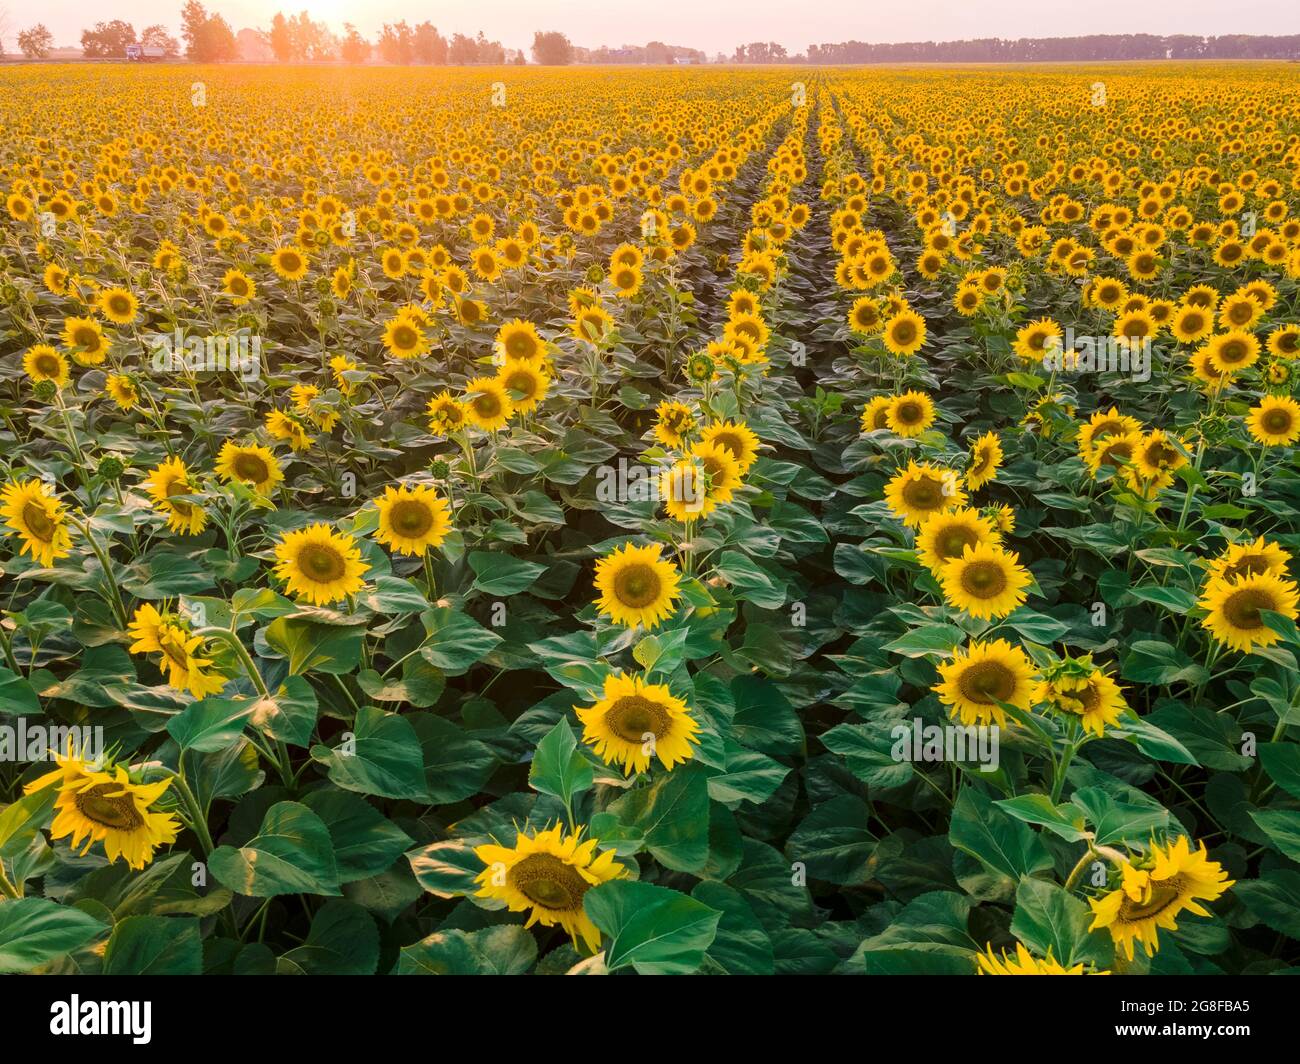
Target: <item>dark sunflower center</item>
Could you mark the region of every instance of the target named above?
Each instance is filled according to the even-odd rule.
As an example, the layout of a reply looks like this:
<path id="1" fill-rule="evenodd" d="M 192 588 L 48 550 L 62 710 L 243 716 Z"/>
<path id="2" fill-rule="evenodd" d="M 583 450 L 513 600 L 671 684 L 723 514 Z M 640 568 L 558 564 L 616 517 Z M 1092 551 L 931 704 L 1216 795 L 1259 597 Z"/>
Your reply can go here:
<path id="1" fill-rule="evenodd" d="M 393 528 L 406 538 L 417 539 L 425 535 L 433 527 L 433 515 L 427 504 L 418 500 L 401 500 L 391 507 L 389 518 Z"/>
<path id="2" fill-rule="evenodd" d="M 56 528 L 56 524 L 46 507 L 40 503 L 33 501 L 28 501 L 24 506 L 22 512 L 22 520 L 28 531 L 34 537 L 47 542 L 52 541 Z"/>
<path id="3" fill-rule="evenodd" d="M 1244 575 L 1261 575 L 1269 571 L 1269 565 L 1267 559 L 1261 555 L 1244 555 L 1233 564 L 1224 570 L 1224 578 L 1229 579 Z"/>
<path id="4" fill-rule="evenodd" d="M 1127 460 L 1132 458 L 1132 446 L 1126 441 L 1120 441 L 1106 446 L 1105 450 L 1100 459 L 1101 463 L 1118 467 L 1121 459 Z"/>
<path id="5" fill-rule="evenodd" d="M 1182 875 L 1175 875 L 1172 879 L 1150 884 L 1150 896 L 1145 902 L 1135 902 L 1125 894 L 1120 905 L 1119 919 L 1126 922 L 1135 922 L 1157 916 L 1179 900 L 1182 892 Z"/>
<path id="6" fill-rule="evenodd" d="M 119 295 L 115 295 L 109 299 L 109 307 L 112 312 L 118 315 L 123 315 L 130 312 L 130 302 L 126 297 Z"/>
<path id="7" fill-rule="evenodd" d="M 506 347 L 507 351 L 512 357 L 521 358 L 531 358 L 536 352 L 536 347 L 531 337 L 526 334 L 516 334 L 507 341 Z"/>
<path id="8" fill-rule="evenodd" d="M 912 343 L 916 336 L 916 328 L 914 323 L 909 320 L 897 322 L 892 331 L 892 335 L 895 342 L 900 345 L 906 345 Z"/>
<path id="9" fill-rule="evenodd" d="M 973 530 L 965 527 L 954 526 L 943 530 L 936 540 L 937 553 L 944 559 L 948 559 L 960 557 L 967 546 L 974 546 L 979 542 L 978 537 Z"/>
<path id="10" fill-rule="evenodd" d="M 1228 317 L 1231 322 L 1236 325 L 1242 325 L 1250 321 L 1253 316 L 1253 309 L 1248 303 L 1238 303 L 1229 308 Z"/>
<path id="11" fill-rule="evenodd" d="M 255 454 L 241 453 L 234 459 L 233 470 L 238 479 L 255 483 L 260 483 L 268 479 L 269 470 L 264 460 Z"/>
<path id="12" fill-rule="evenodd" d="M 630 695 L 618 699 L 607 711 L 604 719 L 607 726 L 623 740 L 640 744 L 648 733 L 657 738 L 666 732 L 670 725 L 669 718 L 662 706 L 640 695 Z"/>
<path id="13" fill-rule="evenodd" d="M 1266 412 L 1261 419 L 1262 426 L 1268 433 L 1280 435 L 1288 433 L 1292 430 L 1293 420 L 1291 415 L 1287 410 L 1280 408 L 1273 408 Z"/>
<path id="14" fill-rule="evenodd" d="M 1276 611 L 1280 604 L 1265 589 L 1249 588 L 1236 591 L 1225 600 L 1222 608 L 1224 616 L 1233 627 L 1240 630 L 1252 630 L 1261 628 L 1263 624 L 1260 614 L 1262 610 Z"/>
<path id="15" fill-rule="evenodd" d="M 325 544 L 309 544 L 301 550 L 299 557 L 299 567 L 311 579 L 323 583 L 339 580 L 344 576 L 346 567 L 342 556 L 333 546 Z"/>
<path id="16" fill-rule="evenodd" d="M 78 327 L 73 334 L 73 339 L 76 346 L 89 348 L 93 348 L 97 346 L 99 339 L 99 335 L 97 331 L 88 327 Z"/>
<path id="17" fill-rule="evenodd" d="M 938 509 L 942 507 L 944 500 L 942 483 L 930 477 L 924 476 L 906 484 L 903 491 L 903 497 L 909 506 L 915 509 L 924 510 Z"/>
<path id="18" fill-rule="evenodd" d="M 995 598 L 1007 589 L 1007 576 L 1002 566 L 992 561 L 977 561 L 965 566 L 961 574 L 961 585 L 964 591 L 973 597 L 982 599 Z"/>
<path id="19" fill-rule="evenodd" d="M 489 419 L 499 416 L 501 409 L 501 404 L 499 398 L 491 392 L 481 392 L 473 398 L 472 404 L 477 414 L 482 418 Z"/>
<path id="20" fill-rule="evenodd" d="M 533 398 L 537 389 L 537 380 L 532 374 L 525 371 L 520 370 L 514 372 L 505 379 L 504 383 L 508 390 L 519 392 L 525 400 Z"/>
<path id="21" fill-rule="evenodd" d="M 986 660 L 965 666 L 958 679 L 958 688 L 965 699 L 976 704 L 989 705 L 999 702 L 1009 702 L 1015 692 L 1016 675 L 1001 662 Z"/>
<path id="22" fill-rule="evenodd" d="M 623 605 L 635 608 L 643 608 L 656 601 L 660 593 L 661 583 L 659 576 L 649 564 L 638 563 L 625 567 L 615 578 L 614 594 Z"/>
<path id="23" fill-rule="evenodd" d="M 191 511 L 191 506 L 187 503 L 174 499 L 175 496 L 190 494 L 190 486 L 182 479 L 176 479 L 166 485 L 165 494 L 169 501 L 169 505 L 181 516 L 188 516 Z"/>
<path id="24" fill-rule="evenodd" d="M 112 783 L 102 783 L 77 794 L 75 800 L 78 811 L 88 819 L 103 826 L 125 831 L 133 831 L 144 825 L 144 819 L 136 809 L 132 797 L 126 794 L 107 796 L 107 792 L 121 790 L 120 784 Z"/>
<path id="25" fill-rule="evenodd" d="M 915 425 L 924 419 L 924 411 L 920 404 L 909 402 L 898 405 L 896 409 L 896 417 L 898 421 L 906 425 Z"/>
<path id="26" fill-rule="evenodd" d="M 583 896 L 590 886 L 574 868 L 551 854 L 535 853 L 526 857 L 511 868 L 507 877 L 510 884 L 536 905 L 551 911 L 576 911 L 581 908 Z"/>
<path id="27" fill-rule="evenodd" d="M 53 377 L 58 375 L 60 368 L 59 362 L 57 357 L 51 354 L 40 354 L 34 361 L 34 366 L 38 373 L 45 376 Z"/>
<path id="28" fill-rule="evenodd" d="M 393 333 L 393 340 L 394 344 L 398 349 L 405 350 L 413 349 L 417 341 L 417 334 L 415 329 L 409 326 L 403 325 L 395 329 Z"/>
<path id="29" fill-rule="evenodd" d="M 1248 356 L 1248 350 L 1247 345 L 1236 340 L 1232 340 L 1222 345 L 1219 352 L 1221 361 L 1231 365 L 1245 360 Z"/>

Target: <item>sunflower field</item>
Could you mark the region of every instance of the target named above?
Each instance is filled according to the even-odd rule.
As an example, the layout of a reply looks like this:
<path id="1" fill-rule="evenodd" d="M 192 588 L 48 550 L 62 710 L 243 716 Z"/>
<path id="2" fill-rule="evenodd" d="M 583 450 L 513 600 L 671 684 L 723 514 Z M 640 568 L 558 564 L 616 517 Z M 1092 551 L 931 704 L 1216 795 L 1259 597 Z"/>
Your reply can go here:
<path id="1" fill-rule="evenodd" d="M 1300 971 L 1300 465 L 1300 402 L 1300 69 L 1291 64 L 1170 64 L 1006 69 L 394 69 L 54 65 L 0 70 L 0 971 L 96 974 L 1258 974 Z"/>

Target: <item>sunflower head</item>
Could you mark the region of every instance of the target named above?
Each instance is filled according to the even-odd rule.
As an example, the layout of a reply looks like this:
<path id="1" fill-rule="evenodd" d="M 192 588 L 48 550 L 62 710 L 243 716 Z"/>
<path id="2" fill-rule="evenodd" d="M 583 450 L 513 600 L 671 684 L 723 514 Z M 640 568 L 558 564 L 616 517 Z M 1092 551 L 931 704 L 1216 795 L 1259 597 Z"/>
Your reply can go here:
<path id="1" fill-rule="evenodd" d="M 1159 929 L 1177 930 L 1177 917 L 1184 911 L 1203 916 L 1212 915 L 1199 902 L 1217 900 L 1233 883 L 1219 864 L 1210 860 L 1204 843 L 1193 852 L 1186 836 L 1179 836 L 1174 842 L 1162 844 L 1152 841 L 1147 854 L 1137 860 L 1127 860 L 1119 867 L 1117 883 L 1099 898 L 1089 899 L 1093 920 L 1089 930 L 1105 928 L 1118 948 L 1122 949 L 1129 960 L 1133 960 L 1135 943 L 1140 943 L 1149 957 L 1157 951 Z"/>
<path id="2" fill-rule="evenodd" d="M 998 638 L 990 642 L 973 641 L 967 649 L 954 649 L 952 661 L 939 666 L 940 682 L 933 688 L 942 703 L 948 706 L 951 715 L 965 725 L 1006 725 L 1006 715 L 1003 704 L 1026 710 L 1032 705 L 1035 688 L 1035 669 L 1022 649 Z"/>
<path id="3" fill-rule="evenodd" d="M 625 771 L 645 772 L 655 756 L 667 770 L 695 755 L 692 747 L 698 727 L 685 703 L 671 694 L 667 686 L 647 683 L 640 677 L 613 672 L 605 680 L 602 698 L 593 706 L 575 708 L 584 727 L 583 738 L 607 764 L 622 766 Z"/>
<path id="4" fill-rule="evenodd" d="M 71 553 L 71 542 L 62 503 L 56 498 L 51 488 L 43 482 L 34 478 L 26 481 L 11 481 L 0 493 L 0 513 L 9 529 L 21 538 L 21 553 L 28 554 L 42 566 L 51 566 L 54 561 Z"/>
<path id="5" fill-rule="evenodd" d="M 1279 634 L 1264 621 L 1263 612 L 1275 612 L 1293 620 L 1298 617 L 1297 603 L 1300 599 L 1296 584 L 1271 572 L 1252 572 L 1244 575 L 1210 578 L 1198 604 L 1207 612 L 1201 623 L 1217 641 L 1235 650 L 1249 652 L 1256 646 L 1270 646 L 1280 638 Z"/>
<path id="6" fill-rule="evenodd" d="M 422 556 L 430 549 L 441 545 L 451 528 L 449 504 L 428 486 L 390 486 L 376 502 L 379 518 L 376 539 L 397 553 Z"/>
<path id="7" fill-rule="evenodd" d="M 979 618 L 1002 618 L 1025 602 L 1027 585 L 1032 581 L 1029 573 L 1019 563 L 1018 555 L 990 542 L 966 547 L 960 556 L 949 560 L 938 570 L 946 602 Z"/>
<path id="8" fill-rule="evenodd" d="M 576 948 L 580 943 L 593 953 L 600 949 L 600 932 L 584 911 L 583 900 L 589 888 L 625 875 L 625 868 L 614 861 L 614 850 L 597 851 L 596 839 L 582 840 L 580 834 L 566 835 L 558 825 L 531 835 L 521 832 L 512 847 L 490 844 L 477 847 L 474 853 L 486 867 L 476 878 L 479 888 L 477 896 L 504 901 L 511 912 L 530 912 L 526 927 L 540 924 L 545 927 L 560 925 L 570 936 Z"/>
<path id="9" fill-rule="evenodd" d="M 907 468 L 897 473 L 886 486 L 885 497 L 891 511 L 910 527 L 919 526 L 922 521 L 933 514 L 964 505 L 967 498 L 961 479 L 952 471 L 926 463 L 911 461 Z"/>
<path id="10" fill-rule="evenodd" d="M 675 601 L 681 597 L 679 571 L 673 563 L 661 558 L 659 548 L 654 546 L 637 546 L 630 543 L 597 560 L 595 578 L 598 609 L 616 623 L 633 627 L 641 623 L 648 629 L 654 628 L 673 613 Z"/>
<path id="11" fill-rule="evenodd" d="M 317 606 L 322 606 L 356 593 L 364 586 L 364 575 L 368 568 L 354 539 L 349 535 L 334 532 L 327 524 L 317 523 L 303 529 L 287 533 L 274 550 L 278 562 L 274 572 L 285 581 L 289 592 Z"/>

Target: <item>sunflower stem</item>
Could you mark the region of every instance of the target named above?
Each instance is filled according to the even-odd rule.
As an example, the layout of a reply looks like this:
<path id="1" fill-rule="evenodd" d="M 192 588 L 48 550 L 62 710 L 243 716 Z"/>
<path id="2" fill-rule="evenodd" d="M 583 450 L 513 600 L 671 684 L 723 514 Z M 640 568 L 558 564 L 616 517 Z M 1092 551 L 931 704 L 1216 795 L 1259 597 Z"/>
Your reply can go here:
<path id="1" fill-rule="evenodd" d="M 109 558 L 92 533 L 88 519 L 83 522 L 70 515 L 68 520 L 83 534 L 99 562 L 110 591 L 109 604 L 120 627 L 124 632 L 128 627 L 128 619 L 124 602 Z"/>
<path id="2" fill-rule="evenodd" d="M 198 838 L 206 859 L 215 848 L 206 819 L 193 792 L 181 774 L 161 765 L 163 771 L 171 778 L 185 808 L 185 818 Z"/>
<path id="3" fill-rule="evenodd" d="M 244 645 L 236 633 L 221 627 L 211 626 L 198 629 L 195 633 L 205 639 L 214 638 L 224 642 L 235 654 L 248 677 L 262 697 L 267 699 L 271 698 L 269 689 Z"/>

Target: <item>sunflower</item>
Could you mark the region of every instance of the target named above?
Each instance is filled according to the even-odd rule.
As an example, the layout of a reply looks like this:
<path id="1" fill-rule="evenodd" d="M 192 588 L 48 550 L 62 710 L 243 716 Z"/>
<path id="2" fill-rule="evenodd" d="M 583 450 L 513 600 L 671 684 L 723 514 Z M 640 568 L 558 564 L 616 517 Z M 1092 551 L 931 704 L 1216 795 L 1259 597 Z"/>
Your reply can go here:
<path id="1" fill-rule="evenodd" d="M 621 765 L 625 772 L 645 772 L 656 755 L 666 770 L 693 758 L 692 745 L 699 727 L 685 703 L 672 695 L 667 686 L 647 683 L 640 677 L 611 672 L 605 679 L 602 698 L 591 707 L 574 707 L 578 717 L 584 726 L 583 738 L 608 765 Z"/>
<path id="2" fill-rule="evenodd" d="M 134 321 L 138 313 L 139 301 L 130 291 L 119 287 L 111 287 L 101 290 L 96 300 L 96 307 L 104 317 L 115 324 L 128 325 Z"/>
<path id="3" fill-rule="evenodd" d="M 746 423 L 738 421 L 721 421 L 710 424 L 700 431 L 702 443 L 718 445 L 728 451 L 736 464 L 738 474 L 744 477 L 758 460 L 759 440 Z"/>
<path id="4" fill-rule="evenodd" d="M 641 623 L 652 630 L 674 612 L 674 603 L 681 597 L 679 572 L 675 564 L 660 557 L 660 548 L 655 546 L 638 546 L 628 543 L 596 561 L 595 586 L 598 593 L 597 604 L 600 612 L 609 616 L 614 623 L 633 627 Z"/>
<path id="5" fill-rule="evenodd" d="M 1270 332 L 1267 338 L 1267 347 L 1271 354 L 1280 359 L 1291 360 L 1300 357 L 1300 326 L 1294 325 L 1285 325 Z"/>
<path id="6" fill-rule="evenodd" d="M 909 527 L 915 527 L 932 514 L 965 505 L 967 498 L 960 479 L 954 472 L 926 463 L 916 463 L 913 459 L 907 468 L 896 473 L 886 486 L 885 499 L 893 513 Z"/>
<path id="7" fill-rule="evenodd" d="M 855 300 L 848 314 L 848 323 L 851 330 L 856 333 L 867 336 L 873 335 L 879 332 L 883 325 L 883 319 L 880 304 L 875 298 L 864 296 Z"/>
<path id="8" fill-rule="evenodd" d="M 950 561 L 960 557 L 967 547 L 997 543 L 999 537 L 990 520 L 972 508 L 962 507 L 928 516 L 918 528 L 915 542 L 920 561 L 934 572 Z"/>
<path id="9" fill-rule="evenodd" d="M 730 501 L 735 490 L 741 486 L 742 479 L 737 462 L 728 448 L 716 442 L 700 441 L 689 447 L 688 456 L 697 462 L 707 476 L 707 495 L 710 500 L 719 504 Z"/>
<path id="10" fill-rule="evenodd" d="M 902 309 L 885 322 L 883 330 L 883 338 L 886 348 L 892 353 L 898 356 L 909 356 L 919 351 L 926 339 L 926 326 L 924 318 L 910 309 Z"/>
<path id="11" fill-rule="evenodd" d="M 215 462 L 215 472 L 227 482 L 239 481 L 250 486 L 264 495 L 269 495 L 284 478 L 277 458 L 269 448 L 256 444 L 240 445 L 229 439 L 222 446 Z"/>
<path id="12" fill-rule="evenodd" d="M 520 319 L 516 319 L 501 326 L 496 337 L 496 344 L 507 359 L 528 360 L 538 359 L 544 352 L 544 344 L 534 324 Z"/>
<path id="13" fill-rule="evenodd" d="M 990 430 L 973 441 L 971 448 L 971 463 L 966 473 L 966 482 L 971 491 L 975 491 L 995 479 L 1003 458 L 1003 451 L 996 433 Z"/>
<path id="14" fill-rule="evenodd" d="M 1277 632 L 1266 625 L 1261 615 L 1264 610 L 1279 613 L 1294 621 L 1298 617 L 1297 604 L 1300 599 L 1296 584 L 1271 572 L 1251 573 L 1229 578 L 1214 578 L 1209 581 L 1198 604 L 1208 612 L 1201 622 L 1217 641 L 1235 650 L 1249 652 L 1256 646 L 1270 646 L 1280 638 Z"/>
<path id="15" fill-rule="evenodd" d="M 7 527 L 19 536 L 22 542 L 20 553 L 29 554 L 36 562 L 48 568 L 55 560 L 69 555 L 71 540 L 61 502 L 55 497 L 51 488 L 37 478 L 24 481 L 11 481 L 0 493 L 0 514 L 5 520 Z"/>
<path id="16" fill-rule="evenodd" d="M 677 462 L 663 472 L 660 477 L 659 492 L 665 508 L 670 517 L 683 523 L 708 516 L 717 505 L 717 501 L 709 496 L 708 479 L 699 463 L 688 457 Z"/>
<path id="17" fill-rule="evenodd" d="M 177 497 L 197 494 L 197 486 L 192 482 L 190 474 L 181 458 L 173 457 L 165 461 L 150 471 L 149 477 L 142 485 L 155 502 L 157 508 L 166 515 L 168 528 L 180 534 L 197 535 L 206 526 L 207 516 L 202 506 Z"/>
<path id="18" fill-rule="evenodd" d="M 1010 958 L 1004 949 L 999 956 L 989 943 L 986 950 L 976 956 L 977 975 L 1107 975 L 1107 971 L 1086 971 L 1082 962 L 1067 969 L 1055 960 L 1050 946 L 1044 960 L 1033 956 L 1022 943 L 1017 942 L 1015 959 Z"/>
<path id="19" fill-rule="evenodd" d="M 274 271 L 281 279 L 288 281 L 299 281 L 307 275 L 309 267 L 309 261 L 306 255 L 298 249 L 291 247 L 280 247 L 271 253 L 271 264 Z"/>
<path id="20" fill-rule="evenodd" d="M 130 653 L 159 653 L 163 656 L 159 668 L 165 668 L 168 675 L 168 682 L 173 688 L 190 692 L 197 700 L 219 692 L 226 686 L 226 678 L 218 674 L 211 674 L 205 671 L 212 661 L 200 656 L 203 640 L 202 636 L 193 634 L 186 623 L 173 614 L 161 614 L 152 604 L 144 604 L 136 610 L 127 632 L 134 641 L 129 648 Z"/>
<path id="21" fill-rule="evenodd" d="M 495 378 L 480 377 L 469 380 L 466 385 L 465 412 L 469 423 L 485 431 L 494 431 L 505 427 L 515 411 L 513 401 L 502 382 Z"/>
<path id="22" fill-rule="evenodd" d="M 574 313 L 571 328 L 573 335 L 579 339 L 595 344 L 601 343 L 615 327 L 615 318 L 599 304 L 578 308 Z"/>
<path id="23" fill-rule="evenodd" d="M 1133 469 L 1143 477 L 1149 479 L 1163 479 L 1163 476 L 1186 465 L 1187 459 L 1184 453 L 1176 447 L 1166 432 L 1161 429 L 1154 429 L 1143 436 L 1132 457 Z"/>
<path id="24" fill-rule="evenodd" d="M 1000 704 L 1004 703 L 1021 710 L 1028 710 L 1032 705 L 1036 687 L 1034 667 L 1022 649 L 1000 639 L 989 642 L 973 641 L 967 649 L 954 648 L 953 661 L 939 665 L 940 682 L 932 688 L 942 703 L 948 706 L 950 715 L 965 725 L 1006 725 L 1006 715 Z"/>
<path id="25" fill-rule="evenodd" d="M 1042 362 L 1049 351 L 1059 349 L 1062 333 L 1060 325 L 1047 317 L 1030 322 L 1019 330 L 1013 345 L 1014 352 L 1023 359 L 1034 362 Z"/>
<path id="26" fill-rule="evenodd" d="M 230 269 L 224 274 L 222 282 L 223 292 L 231 297 L 233 303 L 238 306 L 248 303 L 256 294 L 256 286 L 252 279 L 238 269 Z"/>
<path id="27" fill-rule="evenodd" d="M 691 408 L 681 402 L 664 400 L 656 407 L 656 421 L 653 431 L 655 438 L 668 447 L 683 447 L 687 436 L 696 428 L 696 418 Z"/>
<path id="28" fill-rule="evenodd" d="M 429 341 L 420 326 L 407 315 L 400 313 L 386 323 L 382 342 L 391 355 L 400 359 L 411 359 L 418 358 L 428 353 Z"/>
<path id="29" fill-rule="evenodd" d="M 1034 702 L 1046 705 L 1065 716 L 1078 716 L 1086 730 L 1101 738 L 1104 734 L 1106 726 L 1114 726 L 1128 707 L 1118 684 L 1100 668 L 1094 665 L 1089 654 L 1076 658 L 1069 658 L 1047 669 L 1034 697 Z"/>
<path id="30" fill-rule="evenodd" d="M 1210 562 L 1209 575 L 1211 579 L 1229 579 L 1245 575 L 1271 574 L 1284 579 L 1287 575 L 1291 555 L 1275 542 L 1267 541 L 1261 535 L 1253 543 L 1233 544 L 1221 555 Z"/>
<path id="31" fill-rule="evenodd" d="M 1103 465 L 1117 469 L 1127 462 L 1131 462 L 1142 446 L 1143 438 L 1141 432 L 1131 431 L 1123 434 L 1107 435 L 1099 438 L 1095 444 L 1084 454 L 1084 459 L 1093 478 L 1098 476 Z"/>
<path id="32" fill-rule="evenodd" d="M 60 390 L 70 381 L 70 370 L 67 358 L 49 344 L 37 344 L 28 349 L 22 360 L 23 368 L 32 383 L 51 382 Z"/>
<path id="33" fill-rule="evenodd" d="M 533 410 L 547 396 L 551 383 L 551 377 L 541 370 L 536 363 L 522 359 L 507 357 L 498 372 L 497 379 L 511 395 L 514 410 L 523 415 Z"/>
<path id="34" fill-rule="evenodd" d="M 860 420 L 860 430 L 864 433 L 887 429 L 887 414 L 893 400 L 893 396 L 883 395 L 873 397 L 864 405 Z"/>
<path id="35" fill-rule="evenodd" d="M 430 430 L 439 435 L 449 436 L 463 428 L 467 422 L 468 414 L 466 404 L 452 396 L 449 391 L 444 390 L 428 402 L 426 413 L 430 420 Z"/>
<path id="36" fill-rule="evenodd" d="M 520 832 L 512 848 L 493 843 L 475 847 L 475 855 L 487 867 L 475 878 L 480 887 L 476 896 L 504 901 L 511 912 L 531 911 L 526 928 L 538 923 L 546 927 L 559 925 L 569 934 L 576 949 L 581 941 L 592 954 L 600 948 L 601 934 L 583 908 L 583 897 L 590 888 L 623 876 L 626 870 L 615 861 L 613 849 L 596 853 L 597 840 L 581 841 L 580 834 L 564 835 L 561 825 L 529 835 Z"/>
<path id="37" fill-rule="evenodd" d="M 361 557 L 360 549 L 352 535 L 334 532 L 326 523 L 317 523 L 300 530 L 287 533 L 274 550 L 278 563 L 273 571 L 285 581 L 288 592 L 317 606 L 322 606 L 355 593 L 363 587 L 367 564 Z"/>
<path id="38" fill-rule="evenodd" d="M 1258 404 L 1250 409 L 1246 421 L 1249 432 L 1255 440 L 1265 446 L 1292 445 L 1300 436 L 1300 404 L 1290 397 L 1278 396 L 1264 396 Z"/>
<path id="39" fill-rule="evenodd" d="M 450 512 L 448 502 L 427 486 L 390 486 L 376 502 L 379 518 L 376 539 L 398 554 L 423 555 L 431 548 L 442 544 L 451 528 Z"/>
<path id="40" fill-rule="evenodd" d="M 97 321 L 89 318 L 70 317 L 64 319 L 64 326 L 61 336 L 63 343 L 73 350 L 73 356 L 81 365 L 97 365 L 103 362 L 109 352 L 109 342 L 103 334 L 102 327 Z"/>
<path id="41" fill-rule="evenodd" d="M 273 438 L 287 441 L 294 452 L 306 451 L 314 441 L 299 417 L 280 410 L 271 410 L 266 414 L 265 423 L 268 434 Z"/>
<path id="42" fill-rule="evenodd" d="M 50 826 L 51 839 L 56 840 L 70 836 L 73 849 L 85 842 L 83 854 L 96 842 L 102 842 L 109 863 L 121 858 L 133 869 L 142 869 L 151 862 L 156 848 L 175 841 L 181 825 L 173 814 L 151 810 L 170 784 L 170 778 L 152 784 L 134 783 L 123 766 L 101 771 L 75 757 L 59 757 L 59 767 L 26 785 L 23 792 L 29 794 L 57 785 L 56 814 Z"/>
<path id="43" fill-rule="evenodd" d="M 888 427 L 899 436 L 909 438 L 920 436 L 933 424 L 935 417 L 934 404 L 927 394 L 916 391 L 909 391 L 893 397 L 886 411 L 886 422 Z"/>
<path id="44" fill-rule="evenodd" d="M 139 404 L 140 396 L 138 386 L 133 378 L 125 374 L 112 373 L 107 375 L 105 382 L 105 392 L 119 408 L 125 411 L 130 410 Z"/>
<path id="45" fill-rule="evenodd" d="M 1089 930 L 1107 929 L 1116 945 L 1122 949 L 1129 960 L 1133 959 L 1135 941 L 1142 944 L 1149 957 L 1158 949 L 1158 929 L 1177 930 L 1176 916 L 1185 911 L 1204 917 L 1212 915 L 1198 902 L 1216 900 L 1234 883 L 1218 863 L 1209 860 L 1204 842 L 1194 853 L 1186 836 L 1180 836 L 1171 844 L 1151 843 L 1149 854 L 1136 864 L 1126 860 L 1120 868 L 1121 884 L 1098 899 L 1089 899 L 1093 920 Z"/>
<path id="46" fill-rule="evenodd" d="M 960 556 L 945 563 L 939 574 L 946 601 L 952 606 L 980 618 L 1000 618 L 1010 613 L 1026 600 L 1025 588 L 1031 583 L 1031 576 L 1019 563 L 1019 555 L 994 544 L 985 543 L 966 548 Z"/>
<path id="47" fill-rule="evenodd" d="M 1257 337 L 1251 333 L 1238 329 L 1211 337 L 1203 348 L 1215 369 L 1221 374 L 1235 373 L 1254 364 L 1260 356 L 1260 343 Z"/>

